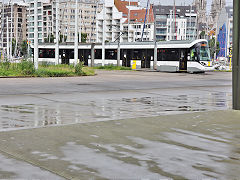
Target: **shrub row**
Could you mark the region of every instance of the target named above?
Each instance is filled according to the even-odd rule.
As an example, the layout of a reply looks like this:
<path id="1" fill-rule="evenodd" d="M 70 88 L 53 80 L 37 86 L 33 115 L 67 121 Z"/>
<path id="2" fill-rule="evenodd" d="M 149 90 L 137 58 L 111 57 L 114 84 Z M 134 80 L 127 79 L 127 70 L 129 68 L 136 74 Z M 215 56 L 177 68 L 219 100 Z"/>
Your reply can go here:
<path id="1" fill-rule="evenodd" d="M 94 69 L 98 69 L 113 70 L 131 70 L 131 67 L 118 66 L 110 65 L 105 65 L 107 66 L 102 66 L 94 67 Z"/>
<path id="2" fill-rule="evenodd" d="M 83 67 L 82 63 L 77 64 L 75 67 L 72 65 L 52 65 L 45 63 L 39 66 L 38 70 L 34 70 L 34 65 L 31 61 L 24 60 L 19 63 L 1 62 L 0 63 L 0 76 L 27 76 L 46 77 L 54 77 L 73 76 L 93 75 L 95 74 L 94 70 L 91 69 L 87 67 Z"/>

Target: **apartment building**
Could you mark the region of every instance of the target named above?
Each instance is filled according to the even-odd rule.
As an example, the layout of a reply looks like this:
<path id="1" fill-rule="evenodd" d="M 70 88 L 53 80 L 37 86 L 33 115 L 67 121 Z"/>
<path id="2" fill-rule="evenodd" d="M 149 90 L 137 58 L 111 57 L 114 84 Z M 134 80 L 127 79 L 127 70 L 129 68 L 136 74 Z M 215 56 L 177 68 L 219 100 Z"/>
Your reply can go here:
<path id="1" fill-rule="evenodd" d="M 17 44 L 19 44 L 24 40 L 26 40 L 27 29 L 26 14 L 27 8 L 27 4 L 19 2 L 18 3 L 14 3 L 12 6 L 9 4 L 4 4 L 4 10 L 3 12 L 3 8 L 1 3 L 1 8 L 0 12 L 1 12 L 0 18 L 1 36 L 0 34 L 1 44 L 0 46 L 4 45 L 3 46 L 5 49 L 7 46 L 7 34 L 8 32 L 10 42 L 11 37 L 17 41 Z M 8 26 L 9 30 L 7 31 L 7 22 L 8 24 Z M 11 12 L 11 8 L 12 10 L 12 15 Z M 8 18 L 8 22 L 7 21 Z"/>
<path id="2" fill-rule="evenodd" d="M 147 16 L 146 14 L 146 9 L 135 10 L 131 10 L 130 13 L 130 21 L 128 25 L 128 18 L 123 24 L 123 30 L 127 33 L 123 34 L 123 41 L 126 42 L 146 41 L 153 41 L 154 39 L 154 20 L 153 11 L 151 7 L 148 14 L 147 12 Z M 146 16 L 146 20 L 145 19 L 145 14 Z M 129 30 L 128 32 L 128 28 L 129 26 Z M 145 25 L 144 23 L 145 20 Z"/>
<path id="3" fill-rule="evenodd" d="M 96 19 L 97 20 L 96 25 L 96 32 L 97 30 L 96 41 L 98 42 L 102 42 L 105 35 L 105 41 L 108 42 L 113 42 L 117 40 L 120 36 L 122 31 L 123 31 L 122 26 L 122 24 L 124 21 L 122 17 L 123 15 L 123 13 L 118 10 L 115 5 L 114 0 L 105 0 L 105 3 L 101 12 L 97 14 Z"/>
<path id="4" fill-rule="evenodd" d="M 39 43 L 44 42 L 52 42 L 54 38 L 56 31 L 56 4 L 55 0 L 47 0 L 43 1 L 38 1 L 37 7 L 38 21 L 38 41 Z M 28 33 L 29 41 L 32 43 L 34 43 L 34 0 L 30 0 L 29 2 L 29 6 L 27 14 L 28 28 Z"/>
<path id="5" fill-rule="evenodd" d="M 147 14 L 146 13 L 146 9 L 141 7 L 138 2 L 133 1 L 109 0 L 105 0 L 105 11 L 103 10 L 97 14 L 97 42 L 102 42 L 103 32 L 105 30 L 105 41 L 110 42 L 120 41 L 121 42 L 149 41 L 152 41 L 154 36 L 154 19 L 152 7 L 151 5 Z M 103 19 L 105 19 L 105 26 L 103 26 Z M 145 15 L 147 17 L 145 22 Z M 144 21 L 146 26 L 144 28 Z"/>
<path id="6" fill-rule="evenodd" d="M 155 18 L 156 24 L 156 40 L 159 41 L 182 40 L 193 40 L 197 38 L 198 31 L 196 6 L 169 6 L 155 5 L 157 6 L 153 6 L 153 10 Z"/>
<path id="7" fill-rule="evenodd" d="M 82 0 L 78 1 L 78 26 L 79 32 L 87 34 L 87 42 L 95 42 L 96 40 L 96 14 L 100 12 L 102 8 L 102 4 L 100 4 L 98 0 Z M 64 1 L 60 2 L 59 8 L 60 22 L 60 34 L 62 35 L 66 42 L 74 42 L 75 36 L 75 8 L 76 2 L 75 0 L 71 0 L 69 1 Z"/>
<path id="8" fill-rule="evenodd" d="M 43 0 L 38 2 L 38 42 L 56 42 L 55 38 L 56 28 L 56 0 Z M 87 42 L 96 42 L 96 13 L 100 11 L 102 4 L 98 4 L 98 0 L 79 0 L 78 3 L 78 26 L 79 32 L 86 33 L 87 35 Z M 74 42 L 75 36 L 75 11 L 76 7 L 75 0 L 67 1 L 63 0 L 59 2 L 59 32 L 63 42 Z M 29 15 L 28 22 L 29 28 L 28 26 L 29 34 L 29 38 L 32 43 L 34 42 L 34 0 L 29 0 Z"/>
<path id="9" fill-rule="evenodd" d="M 125 42 L 147 41 L 153 41 L 154 39 L 154 18 L 152 6 L 151 4 L 150 7 L 146 12 L 146 9 L 141 7 L 140 7 L 138 2 L 131 2 L 133 3 L 129 6 L 126 7 L 130 10 L 126 13 L 123 14 L 123 17 L 127 18 L 125 22 L 123 24 L 123 29 L 124 33 L 122 37 L 122 41 Z M 126 4 L 124 5 L 128 5 L 126 1 L 122 1 L 121 2 Z M 128 20 L 128 13 L 129 11 L 129 23 Z"/>
<path id="10" fill-rule="evenodd" d="M 1 27 L 0 34 L 0 49 L 2 49 L 3 43 L 2 45 L 3 35 L 3 24 L 4 26 L 3 21 L 3 13 L 2 15 L 3 11 L 3 4 L 4 3 L 0 2 L 0 29 Z"/>

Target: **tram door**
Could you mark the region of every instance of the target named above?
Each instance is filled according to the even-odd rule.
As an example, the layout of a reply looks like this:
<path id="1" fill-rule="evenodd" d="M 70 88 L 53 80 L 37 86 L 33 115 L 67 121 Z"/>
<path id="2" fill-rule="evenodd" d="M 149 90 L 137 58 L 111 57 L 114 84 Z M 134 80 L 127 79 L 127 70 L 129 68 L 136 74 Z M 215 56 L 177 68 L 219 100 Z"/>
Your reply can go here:
<path id="1" fill-rule="evenodd" d="M 70 54 L 69 50 L 60 50 L 61 62 L 63 64 L 69 64 L 69 52 Z"/>
<path id="2" fill-rule="evenodd" d="M 84 63 L 85 66 L 88 66 L 88 60 L 90 56 L 91 52 L 91 50 L 87 49 L 80 49 L 78 52 L 78 57 L 80 61 Z"/>
<path id="3" fill-rule="evenodd" d="M 141 62 L 141 68 L 146 68 L 147 59 L 145 54 L 143 53 L 142 59 Z"/>
<path id="4" fill-rule="evenodd" d="M 120 51 L 122 52 L 120 53 L 121 55 L 122 62 L 122 66 L 126 67 L 130 67 L 131 65 L 131 54 L 130 50 L 125 49 Z"/>
<path id="5" fill-rule="evenodd" d="M 153 56 L 151 50 L 146 50 L 148 49 L 144 50 L 140 50 L 142 51 L 141 64 L 141 68 L 150 68 L 150 65 L 151 59 Z"/>
<path id="6" fill-rule="evenodd" d="M 180 54 L 179 67 L 179 71 L 187 71 L 187 50 L 183 49 L 181 51 L 180 49 Z"/>

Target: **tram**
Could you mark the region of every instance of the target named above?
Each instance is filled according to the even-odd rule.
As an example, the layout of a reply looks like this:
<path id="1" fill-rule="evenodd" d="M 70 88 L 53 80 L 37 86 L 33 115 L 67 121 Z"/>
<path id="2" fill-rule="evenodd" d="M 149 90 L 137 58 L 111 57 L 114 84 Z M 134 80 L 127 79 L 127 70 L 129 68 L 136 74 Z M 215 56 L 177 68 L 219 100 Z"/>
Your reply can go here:
<path id="1" fill-rule="evenodd" d="M 208 41 L 206 40 L 201 39 L 199 40 L 195 40 L 191 42 L 187 41 L 183 42 L 171 41 L 166 43 L 158 44 L 157 49 L 158 53 L 157 60 L 157 68 L 161 71 L 175 72 L 177 71 L 198 72 L 213 71 L 214 69 L 210 56 L 210 51 L 208 45 Z"/>
<path id="2" fill-rule="evenodd" d="M 78 50 L 78 59 L 83 62 L 85 66 L 91 65 L 91 49 L 94 49 L 94 66 L 101 66 L 104 60 L 104 65 L 117 65 L 117 54 L 119 49 L 120 55 L 120 65 L 130 67 L 134 61 L 136 69 L 141 69 L 146 68 L 153 69 L 154 63 L 154 49 L 157 49 L 157 70 L 167 72 L 201 72 L 210 71 L 214 70 L 210 57 L 210 53 L 207 40 L 199 39 L 200 40 L 188 41 L 162 41 L 156 43 L 157 48 L 154 48 L 155 46 L 154 42 L 143 42 L 121 43 L 105 43 L 105 57 L 103 61 L 102 54 L 102 44 L 79 43 Z M 65 64 L 72 64 L 74 61 L 74 43 L 65 43 L 59 45 L 59 62 Z M 55 44 L 39 44 L 39 61 L 45 61 L 55 63 Z"/>

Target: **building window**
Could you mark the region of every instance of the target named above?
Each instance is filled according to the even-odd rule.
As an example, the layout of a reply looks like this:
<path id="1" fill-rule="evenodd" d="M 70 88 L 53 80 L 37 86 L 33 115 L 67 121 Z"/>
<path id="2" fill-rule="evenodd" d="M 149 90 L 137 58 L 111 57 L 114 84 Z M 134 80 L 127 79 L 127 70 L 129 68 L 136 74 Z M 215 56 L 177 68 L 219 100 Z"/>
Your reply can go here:
<path id="1" fill-rule="evenodd" d="M 135 35 L 141 35 L 141 32 L 135 32 Z"/>
<path id="2" fill-rule="evenodd" d="M 156 15 L 156 19 L 167 19 L 167 15 Z"/>

